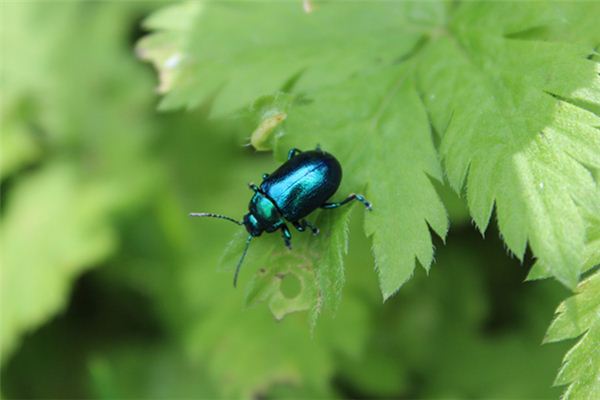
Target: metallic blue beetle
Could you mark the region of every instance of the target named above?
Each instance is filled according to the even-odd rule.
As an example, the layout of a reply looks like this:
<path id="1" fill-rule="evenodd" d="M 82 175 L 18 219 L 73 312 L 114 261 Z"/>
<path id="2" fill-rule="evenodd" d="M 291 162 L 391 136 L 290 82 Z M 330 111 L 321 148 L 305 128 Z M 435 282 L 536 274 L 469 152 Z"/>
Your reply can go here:
<path id="1" fill-rule="evenodd" d="M 291 234 L 285 221 L 291 222 L 297 230 L 301 232 L 309 228 L 315 236 L 320 231 L 303 218 L 318 208 L 331 209 L 339 207 L 353 200 L 357 200 L 364 204 L 367 209 L 371 210 L 371 204 L 361 195 L 352 193 L 341 202 L 326 202 L 339 188 L 342 176 L 341 166 L 335 157 L 317 147 L 314 151 L 303 152 L 295 148 L 291 149 L 288 154 L 288 160 L 273 173 L 263 175 L 263 181 L 260 186 L 249 184 L 250 189 L 254 192 L 249 204 L 249 211 L 241 221 L 222 215 L 211 213 L 190 213 L 194 217 L 211 217 L 223 219 L 245 226 L 249 234 L 243 253 L 237 265 L 234 277 L 234 287 L 236 286 L 239 271 L 252 239 L 261 235 L 263 231 L 269 233 L 280 229 L 286 246 L 291 249 Z"/>

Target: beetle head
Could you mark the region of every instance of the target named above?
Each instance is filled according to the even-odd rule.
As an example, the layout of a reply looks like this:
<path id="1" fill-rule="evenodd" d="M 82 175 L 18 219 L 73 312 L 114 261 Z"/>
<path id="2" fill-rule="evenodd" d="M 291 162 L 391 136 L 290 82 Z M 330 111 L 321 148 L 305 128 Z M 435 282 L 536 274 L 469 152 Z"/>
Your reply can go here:
<path id="1" fill-rule="evenodd" d="M 243 223 L 246 228 L 246 229 L 250 234 L 251 236 L 256 237 L 261 235 L 263 231 L 263 229 L 254 215 L 250 213 L 247 213 L 243 218 Z"/>

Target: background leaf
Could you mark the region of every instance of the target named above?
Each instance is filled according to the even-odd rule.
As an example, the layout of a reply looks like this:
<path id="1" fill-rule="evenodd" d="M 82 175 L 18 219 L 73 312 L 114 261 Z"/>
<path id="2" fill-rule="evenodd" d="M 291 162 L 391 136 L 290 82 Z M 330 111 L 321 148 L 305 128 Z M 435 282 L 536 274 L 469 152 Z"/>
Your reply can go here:
<path id="1" fill-rule="evenodd" d="M 148 127 L 144 121 L 150 111 L 142 108 L 151 103 L 142 94 L 149 83 L 149 76 L 135 75 L 138 70 L 134 60 L 121 57 L 126 51 L 117 40 L 128 33 L 123 25 L 108 32 L 105 21 L 124 22 L 144 7 L 102 7 L 96 12 L 88 13 L 90 5 L 71 3 L 67 5 L 11 3 L 3 6 L 4 34 L 9 38 L 7 51 L 12 54 L 2 66 L 2 87 L 7 96 L 1 107 L 8 127 L 2 130 L 3 147 L 2 156 L 3 211 L 0 227 L 2 242 L 1 284 L 2 302 L 2 335 L 1 348 L 4 362 L 15 348 L 20 337 L 52 317 L 66 305 L 72 283 L 82 272 L 99 264 L 117 249 L 118 236 L 110 219 L 129 205 L 139 203 L 145 195 L 154 170 L 145 153 L 147 138 L 141 135 Z M 87 26 L 86 34 L 79 34 L 74 21 L 79 21 Z M 135 90 L 120 87 L 129 78 Z M 81 69 L 81 58 L 87 59 L 88 68 Z M 72 49 L 77 49 L 77 57 L 70 56 Z M 94 102 L 85 101 L 90 95 Z M 45 39 L 39 46 L 40 36 Z"/>
<path id="2" fill-rule="evenodd" d="M 80 182 L 65 165 L 50 166 L 33 177 L 14 194 L 8 209 L 9 215 L 3 221 L 0 231 L 3 246 L 1 291 L 2 295 L 2 351 L 4 355 L 14 348 L 17 338 L 30 328 L 38 325 L 64 306 L 66 293 L 72 281 L 82 270 L 110 254 L 115 248 L 114 234 L 104 220 L 98 220 L 97 215 L 102 215 L 109 204 L 107 193 L 99 192 L 97 188 Z M 50 232 L 55 232 L 52 242 L 44 240 Z M 39 197 L 44 199 L 43 206 L 38 203 Z M 36 296 L 36 302 L 31 301 L 31 295 Z"/>

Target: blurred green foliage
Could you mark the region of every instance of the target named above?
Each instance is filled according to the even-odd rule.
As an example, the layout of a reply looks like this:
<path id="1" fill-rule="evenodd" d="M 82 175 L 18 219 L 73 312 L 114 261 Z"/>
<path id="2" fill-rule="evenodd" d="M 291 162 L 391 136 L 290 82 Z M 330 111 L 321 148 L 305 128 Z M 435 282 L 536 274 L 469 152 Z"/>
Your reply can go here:
<path id="1" fill-rule="evenodd" d="M 435 266 L 427 275 L 421 268 L 397 295 L 383 304 L 368 240 L 361 231 L 362 213 L 349 208 L 338 213 L 317 215 L 331 241 L 312 241 L 308 235 L 297 235 L 293 254 L 284 253 L 279 238 L 264 237 L 254 243 L 242 276 L 249 286 L 232 290 L 231 277 L 230 258 L 236 256 L 233 226 L 216 221 L 189 221 L 187 212 L 209 210 L 240 216 L 250 195 L 245 184 L 277 166 L 271 157 L 240 146 L 255 128 L 241 119 L 210 120 L 208 109 L 160 114 L 155 111 L 154 72 L 134 56 L 133 45 L 144 33 L 139 22 L 162 4 L 137 2 L 2 3 L 2 62 L 0 111 L 2 116 L 1 303 L 2 398 L 153 398 L 422 397 L 558 397 L 560 390 L 551 386 L 567 344 L 540 345 L 554 308 L 569 293 L 554 281 L 522 283 L 528 271 L 506 253 L 497 231 L 489 231 L 484 241 L 471 225 L 464 203 L 440 182 L 432 183 L 447 209 L 452 228 L 444 244 L 438 239 Z M 331 308 L 314 324 L 314 314 L 299 311 L 277 321 L 272 315 L 311 308 L 314 303 L 292 296 L 318 275 L 313 267 L 298 273 L 293 267 L 315 254 L 326 254 L 320 265 L 329 265 L 329 274 L 319 275 Z M 554 339 L 573 337 L 590 328 L 588 324 L 554 334 Z M 252 267 L 271 254 L 282 259 L 263 271 Z M 597 300 L 597 291 L 589 289 L 580 296 Z M 347 234 L 350 242 L 348 257 L 343 253 Z M 288 273 L 283 281 L 272 279 L 279 272 Z M 595 335 L 585 343 L 593 348 Z M 343 257 L 346 271 L 338 269 Z"/>

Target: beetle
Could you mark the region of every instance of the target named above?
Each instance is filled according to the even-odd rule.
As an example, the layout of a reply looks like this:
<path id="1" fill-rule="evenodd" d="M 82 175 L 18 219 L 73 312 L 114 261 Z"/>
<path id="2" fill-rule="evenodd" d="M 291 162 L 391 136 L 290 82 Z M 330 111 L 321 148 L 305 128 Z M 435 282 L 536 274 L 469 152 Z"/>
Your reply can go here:
<path id="1" fill-rule="evenodd" d="M 342 180 L 342 168 L 337 159 L 317 146 L 315 150 L 305 152 L 293 147 L 288 153 L 287 161 L 271 174 L 262 174 L 263 182 L 258 186 L 249 182 L 249 187 L 254 193 L 249 204 L 249 212 L 244 216 L 242 221 L 220 214 L 210 213 L 190 213 L 190 217 L 210 217 L 222 219 L 244 226 L 249 234 L 241 257 L 236 267 L 233 283 L 234 288 L 237 284 L 238 275 L 252 239 L 259 236 L 264 232 L 270 233 L 280 230 L 286 247 L 291 250 L 291 233 L 286 223 L 290 222 L 298 231 L 303 232 L 308 228 L 316 236 L 319 232 L 318 228 L 313 225 L 304 218 L 318 208 L 329 209 L 334 209 L 355 200 L 360 202 L 371 212 L 372 206 L 363 195 L 352 193 L 340 202 L 327 202 L 337 190 Z"/>

